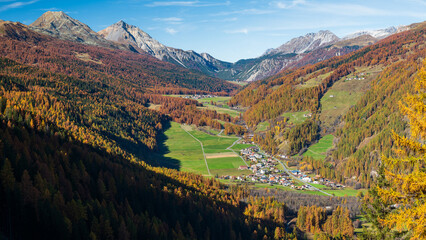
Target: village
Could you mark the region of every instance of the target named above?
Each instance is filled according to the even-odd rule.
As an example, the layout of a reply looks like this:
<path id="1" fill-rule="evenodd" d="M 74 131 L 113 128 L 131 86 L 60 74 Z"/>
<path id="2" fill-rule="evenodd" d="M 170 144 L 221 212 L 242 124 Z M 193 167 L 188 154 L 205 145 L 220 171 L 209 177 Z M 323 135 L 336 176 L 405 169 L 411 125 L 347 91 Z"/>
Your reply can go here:
<path id="1" fill-rule="evenodd" d="M 200 95 L 197 94 L 193 95 L 186 95 L 181 98 L 190 99 L 197 100 L 206 98 L 210 98 L 219 97 L 215 95 L 206 94 L 208 95 Z"/>
<path id="2" fill-rule="evenodd" d="M 312 177 L 308 175 L 309 173 L 296 170 L 285 171 L 278 168 L 280 163 L 279 160 L 265 153 L 260 152 L 258 146 L 253 146 L 249 148 L 243 149 L 239 152 L 241 156 L 250 166 L 243 165 L 239 167 L 239 170 L 247 170 L 252 171 L 252 174 L 243 174 L 239 176 L 231 176 L 227 175 L 219 177 L 222 179 L 229 179 L 236 182 L 251 184 L 261 183 L 264 184 L 268 184 L 272 186 L 279 185 L 298 190 L 315 190 L 316 188 L 312 187 L 309 183 L 323 185 L 331 189 L 344 189 L 343 185 L 335 183 L 318 175 Z M 284 155 L 278 156 L 284 160 L 288 158 Z M 300 181 L 295 181 L 296 178 Z"/>

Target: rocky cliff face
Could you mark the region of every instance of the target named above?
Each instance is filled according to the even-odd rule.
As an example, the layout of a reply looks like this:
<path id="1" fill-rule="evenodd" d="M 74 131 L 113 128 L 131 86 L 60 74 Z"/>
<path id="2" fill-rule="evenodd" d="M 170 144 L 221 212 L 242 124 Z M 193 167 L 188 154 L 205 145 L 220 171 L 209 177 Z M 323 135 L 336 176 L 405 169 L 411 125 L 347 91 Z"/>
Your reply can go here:
<path id="1" fill-rule="evenodd" d="M 125 49 L 125 47 L 120 45 L 115 44 L 105 39 L 101 36 L 95 32 L 87 25 L 77 20 L 72 18 L 63 12 L 56 12 L 48 11 L 41 16 L 33 23 L 29 25 L 30 29 L 34 30 L 40 33 L 46 34 L 60 39 L 72 41 L 86 44 L 100 46 L 104 47 Z"/>
<path id="2" fill-rule="evenodd" d="M 396 27 L 392 26 L 384 29 L 374 30 L 369 30 L 359 31 L 348 35 L 342 38 L 344 40 L 357 38 L 357 37 L 365 35 L 369 35 L 377 39 L 382 39 L 387 37 L 393 34 L 408 30 L 410 28 L 407 26 L 400 26 Z"/>
<path id="3" fill-rule="evenodd" d="M 331 32 L 327 30 L 328 31 L 320 31 L 317 33 L 309 33 L 304 36 L 299 36 L 301 37 L 294 38 L 288 42 L 273 50 L 269 50 L 267 54 L 285 53 L 295 53 L 299 54 L 314 50 L 325 46 L 330 45 L 338 41 L 340 39 L 336 35 Z"/>
<path id="4" fill-rule="evenodd" d="M 286 68 L 296 65 L 305 65 L 302 63 L 297 64 L 298 62 L 303 60 L 305 56 L 309 53 L 333 44 L 339 41 L 339 39 L 336 35 L 329 31 L 320 31 L 317 33 L 309 33 L 304 36 L 294 38 L 277 48 L 273 49 L 268 49 L 261 57 L 251 60 L 252 66 L 243 70 L 237 74 L 240 79 L 247 81 L 256 81 L 273 75 L 278 73 Z M 321 59 L 335 56 L 335 52 L 328 54 L 322 54 Z M 236 62 L 237 65 L 242 63 Z"/>
<path id="5" fill-rule="evenodd" d="M 186 51 L 166 46 L 156 40 L 136 26 L 130 25 L 122 21 L 120 21 L 99 32 L 99 34 L 108 40 L 116 42 L 130 44 L 139 48 L 151 55 L 161 60 L 171 62 L 182 66 L 186 68 L 195 69 L 199 70 L 214 77 L 216 72 L 230 65 L 230 63 L 220 61 L 205 53 L 199 54 L 193 51 Z"/>
<path id="6" fill-rule="evenodd" d="M 287 68 L 302 66 L 351 52 L 364 46 L 372 44 L 381 39 L 390 35 L 407 29 L 409 27 L 392 27 L 384 29 L 371 31 L 360 31 L 340 39 L 330 31 L 320 31 L 316 33 L 310 33 L 293 39 L 275 49 L 268 49 L 261 57 L 250 59 L 244 59 L 234 63 L 230 63 L 218 60 L 207 53 L 200 53 L 170 47 L 161 43 L 139 28 L 120 21 L 97 33 L 90 29 L 86 24 L 74 19 L 62 12 L 46 12 L 30 26 L 33 30 L 59 38 L 82 43 L 112 48 L 117 48 L 150 55 L 158 59 L 176 64 L 185 68 L 197 70 L 211 76 L 234 81 L 256 81 L 274 75 Z"/>

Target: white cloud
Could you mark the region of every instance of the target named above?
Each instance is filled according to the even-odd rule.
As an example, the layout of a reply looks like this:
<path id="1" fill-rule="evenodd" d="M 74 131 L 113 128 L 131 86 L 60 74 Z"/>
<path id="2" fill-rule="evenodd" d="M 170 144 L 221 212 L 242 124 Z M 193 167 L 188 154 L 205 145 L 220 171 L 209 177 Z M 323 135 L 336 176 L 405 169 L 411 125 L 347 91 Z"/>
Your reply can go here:
<path id="1" fill-rule="evenodd" d="M 170 17 L 166 18 L 155 18 L 152 20 L 159 22 L 165 22 L 169 24 L 181 24 L 183 20 L 182 18 L 173 17 Z"/>
<path id="2" fill-rule="evenodd" d="M 53 7 L 52 8 L 48 8 L 40 9 L 42 11 L 62 11 L 60 9 Z"/>
<path id="3" fill-rule="evenodd" d="M 286 32 L 289 31 L 300 30 L 315 31 L 319 31 L 319 29 L 328 29 L 338 27 L 346 27 L 361 26 L 364 24 L 357 21 L 353 22 L 343 22 L 334 21 L 330 22 L 320 22 L 312 24 L 306 24 L 305 22 L 301 22 L 293 24 L 289 24 L 285 26 L 270 26 L 252 27 L 248 27 L 231 30 L 226 30 L 223 32 L 230 34 L 241 34 L 256 33 L 261 32 L 262 34 L 266 34 L 272 36 L 286 36 L 286 35 L 290 36 L 292 32 Z"/>
<path id="4" fill-rule="evenodd" d="M 200 2 L 196 1 L 171 1 L 169 2 L 154 2 L 150 4 L 146 5 L 152 7 L 169 6 L 192 6 Z"/>
<path id="5" fill-rule="evenodd" d="M 295 7 L 299 5 L 303 5 L 307 3 L 306 2 L 305 0 L 294 0 L 290 1 L 286 1 L 288 2 L 280 1 L 274 1 L 269 4 L 280 9 L 289 9 Z"/>
<path id="6" fill-rule="evenodd" d="M 177 33 L 178 33 L 178 31 L 172 28 L 166 28 L 165 31 L 170 34 L 173 35 Z"/>
<path id="7" fill-rule="evenodd" d="M 366 6 L 355 4 L 314 4 L 316 5 L 311 5 L 311 6 L 310 10 L 318 12 L 334 14 L 334 15 L 355 16 L 386 16 L 391 15 L 391 13 L 385 10 L 372 8 Z"/>
<path id="8" fill-rule="evenodd" d="M 425 5 L 426 7 L 426 1 L 424 0 L 408 0 L 410 1 L 418 4 Z"/>
<path id="9" fill-rule="evenodd" d="M 172 6 L 191 7 L 202 7 L 221 6 L 227 6 L 231 4 L 230 1 L 223 2 L 219 3 L 210 2 L 190 1 L 169 1 L 161 2 L 157 1 L 146 5 L 146 6 L 151 7 L 168 7 Z"/>
<path id="10" fill-rule="evenodd" d="M 230 30 L 226 30 L 225 33 L 234 34 L 247 34 L 249 33 L 249 29 L 247 28 L 241 28 L 243 29 Z"/>
<path id="11" fill-rule="evenodd" d="M 199 21 L 202 23 L 220 23 L 225 22 L 223 23 L 230 22 L 234 22 L 238 20 L 238 18 L 237 17 L 231 17 L 233 18 L 228 18 L 216 19 L 212 19 Z"/>
<path id="12" fill-rule="evenodd" d="M 220 12 L 212 15 L 215 16 L 219 16 L 236 15 L 264 15 L 273 13 L 276 11 L 270 10 L 252 9 L 245 9 L 241 10 L 225 12 Z"/>
<path id="13" fill-rule="evenodd" d="M 184 20 L 181 18 L 174 17 L 170 17 L 168 18 L 156 18 L 153 20 L 158 21 L 164 21 L 168 22 L 171 21 L 176 22 Z"/>
<path id="14" fill-rule="evenodd" d="M 7 11 L 7 10 L 21 7 L 35 3 L 39 1 L 40 0 L 32 0 L 34 1 L 22 2 L 16 2 L 8 4 L 4 6 L 0 7 L 0 12 Z"/>
<path id="15" fill-rule="evenodd" d="M 413 17 L 422 19 L 426 17 L 426 13 L 422 11 L 418 12 L 408 11 L 401 11 L 389 10 L 373 8 L 357 4 L 308 4 L 309 8 L 307 9 L 310 11 L 324 13 L 334 15 L 338 15 L 352 17 L 373 17 L 382 16 L 391 17 L 389 16 L 398 17 L 396 16 L 403 17 Z"/>

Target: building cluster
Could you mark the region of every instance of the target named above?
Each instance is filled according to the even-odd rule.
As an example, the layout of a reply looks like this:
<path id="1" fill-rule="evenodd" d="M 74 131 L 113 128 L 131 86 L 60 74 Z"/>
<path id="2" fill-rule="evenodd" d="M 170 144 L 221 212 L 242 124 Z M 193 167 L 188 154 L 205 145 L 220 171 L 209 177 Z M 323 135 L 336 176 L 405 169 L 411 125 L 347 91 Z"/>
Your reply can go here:
<path id="1" fill-rule="evenodd" d="M 243 165 L 238 168 L 240 170 L 252 171 L 252 174 L 237 176 L 222 176 L 221 179 L 229 179 L 249 184 L 260 183 L 275 185 L 280 185 L 290 187 L 297 190 L 314 190 L 310 184 L 319 184 L 324 185 L 330 188 L 338 189 L 344 188 L 344 186 L 333 182 L 320 176 L 320 175 L 313 176 L 307 172 L 303 172 L 299 170 L 294 170 L 290 171 L 291 176 L 284 171 L 277 168 L 279 161 L 266 154 L 259 152 L 259 148 L 256 146 L 255 146 L 241 150 L 240 153 L 243 158 L 250 166 Z M 302 185 L 296 184 L 292 177 L 296 177 L 302 182 L 307 183 Z M 279 157 L 286 159 L 286 155 L 280 155 Z"/>
<path id="2" fill-rule="evenodd" d="M 267 155 L 259 152 L 258 147 L 254 146 L 253 147 L 247 148 L 240 151 L 241 155 L 244 159 L 250 166 L 246 166 L 244 165 L 239 167 L 239 170 L 247 170 L 252 171 L 252 174 L 246 175 L 242 175 L 237 177 L 229 176 L 224 176 L 221 178 L 227 179 L 231 179 L 236 180 L 247 183 L 263 183 L 273 185 L 294 186 L 294 182 L 288 174 L 277 168 L 278 164 L 278 161 Z"/>
<path id="3" fill-rule="evenodd" d="M 183 96 L 183 98 L 190 99 L 198 100 L 200 99 L 209 98 L 213 98 L 218 96 L 207 94 L 209 95 L 200 95 L 196 94 L 194 95 L 187 95 Z"/>
<path id="4" fill-rule="evenodd" d="M 355 80 L 363 80 L 366 78 L 358 76 L 353 76 L 355 77 L 348 77 L 347 76 L 346 81 Z M 362 76 L 364 76 L 364 73 L 359 74 Z"/>

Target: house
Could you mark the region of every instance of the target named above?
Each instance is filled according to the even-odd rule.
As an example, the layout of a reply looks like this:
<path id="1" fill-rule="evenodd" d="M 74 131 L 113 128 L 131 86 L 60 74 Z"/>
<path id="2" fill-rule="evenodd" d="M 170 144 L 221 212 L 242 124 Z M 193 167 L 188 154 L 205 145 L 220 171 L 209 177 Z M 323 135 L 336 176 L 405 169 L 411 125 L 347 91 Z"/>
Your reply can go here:
<path id="1" fill-rule="evenodd" d="M 301 180 L 305 182 L 312 182 L 311 178 L 307 176 L 306 176 L 301 179 Z"/>
<path id="2" fill-rule="evenodd" d="M 248 166 L 242 165 L 241 167 L 240 165 L 238 169 L 241 170 L 248 170 Z"/>

